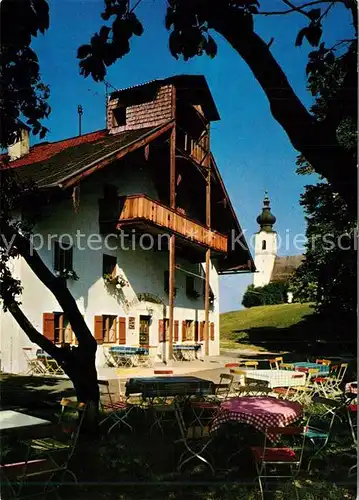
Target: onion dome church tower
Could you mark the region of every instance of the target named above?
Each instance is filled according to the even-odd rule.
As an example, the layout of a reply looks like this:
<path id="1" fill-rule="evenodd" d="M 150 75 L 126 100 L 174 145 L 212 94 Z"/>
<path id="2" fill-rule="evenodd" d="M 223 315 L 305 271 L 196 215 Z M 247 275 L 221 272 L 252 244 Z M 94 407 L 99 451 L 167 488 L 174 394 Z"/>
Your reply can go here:
<path id="1" fill-rule="evenodd" d="M 277 233 L 272 229 L 276 221 L 276 217 L 271 213 L 270 202 L 267 192 L 265 192 L 265 196 L 264 198 L 262 212 L 256 219 L 260 227 L 259 231 L 255 235 L 255 265 L 257 270 L 254 274 L 253 283 L 255 287 L 264 286 L 270 282 L 275 261 L 277 254 Z"/>

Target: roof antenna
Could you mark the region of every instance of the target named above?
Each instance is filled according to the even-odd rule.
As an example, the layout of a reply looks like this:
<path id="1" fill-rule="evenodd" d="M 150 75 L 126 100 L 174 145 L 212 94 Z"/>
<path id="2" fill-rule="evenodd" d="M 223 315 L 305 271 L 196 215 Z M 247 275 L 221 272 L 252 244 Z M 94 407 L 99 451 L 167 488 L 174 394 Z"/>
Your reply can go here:
<path id="1" fill-rule="evenodd" d="M 82 121 L 83 109 L 82 105 L 78 105 L 77 112 L 78 110 L 79 120 L 79 136 L 83 135 L 82 134 Z"/>

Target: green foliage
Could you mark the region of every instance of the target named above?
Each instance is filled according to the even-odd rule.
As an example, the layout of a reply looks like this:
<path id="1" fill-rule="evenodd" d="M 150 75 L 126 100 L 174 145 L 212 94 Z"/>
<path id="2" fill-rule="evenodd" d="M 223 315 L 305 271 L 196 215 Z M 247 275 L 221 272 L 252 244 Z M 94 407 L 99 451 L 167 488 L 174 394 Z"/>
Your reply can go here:
<path id="1" fill-rule="evenodd" d="M 356 311 L 356 238 L 356 220 L 334 188 L 325 181 L 306 186 L 300 202 L 305 211 L 307 224 L 306 234 L 308 241 L 306 247 L 305 259 L 289 284 L 296 300 L 310 300 L 315 302 L 317 311 L 341 326 L 348 324 L 347 333 L 351 336 L 351 330 L 354 326 Z M 351 80 L 351 59 L 356 52 L 352 45 L 345 54 L 336 58 L 333 51 L 329 51 L 321 45 L 317 52 L 310 54 L 310 61 L 308 65 L 308 87 L 316 98 L 311 110 L 319 120 L 325 120 L 332 114 L 331 103 L 335 100 L 341 101 L 341 108 L 337 114 L 337 127 L 336 131 L 338 142 L 355 158 L 357 142 L 355 98 L 350 92 L 345 96 L 341 95 L 344 80 Z M 313 172 L 313 168 L 301 155 L 297 160 L 297 173 L 302 175 Z"/>
<path id="2" fill-rule="evenodd" d="M 45 135 L 48 129 L 41 124 L 41 120 L 48 117 L 50 113 L 50 108 L 47 102 L 49 95 L 49 88 L 41 80 L 39 62 L 36 54 L 30 47 L 32 37 L 36 36 L 40 31 L 43 35 L 49 26 L 49 8 L 46 0 L 22 0 L 20 4 L 11 0 L 3 0 L 0 7 L 1 19 L 1 54 L 0 58 L 1 68 L 1 85 L 0 108 L 1 117 L 0 138 L 1 147 L 5 148 L 16 140 L 19 135 L 21 124 L 19 120 L 25 121 L 34 134 L 39 134 L 42 139 Z"/>
<path id="3" fill-rule="evenodd" d="M 242 305 L 247 308 L 264 305 L 282 304 L 287 302 L 287 294 L 288 288 L 285 283 L 270 283 L 262 287 L 254 287 L 254 285 L 249 285 L 246 291 L 243 296 Z"/>

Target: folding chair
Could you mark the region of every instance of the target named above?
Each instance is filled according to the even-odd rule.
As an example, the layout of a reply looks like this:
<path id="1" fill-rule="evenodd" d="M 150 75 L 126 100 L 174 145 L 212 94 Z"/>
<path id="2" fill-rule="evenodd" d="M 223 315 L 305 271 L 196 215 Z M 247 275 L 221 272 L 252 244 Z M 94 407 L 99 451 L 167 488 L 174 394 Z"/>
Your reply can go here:
<path id="1" fill-rule="evenodd" d="M 214 394 L 206 396 L 203 400 L 190 400 L 190 406 L 193 412 L 195 418 L 191 423 L 191 425 L 197 422 L 201 426 L 203 426 L 205 421 L 208 425 L 209 424 L 219 409 L 221 403 L 228 398 L 234 378 L 233 375 L 222 373 L 220 376 L 219 384 L 214 384 Z"/>
<path id="2" fill-rule="evenodd" d="M 267 427 L 264 439 L 264 445 L 261 447 L 251 447 L 252 454 L 254 459 L 262 499 L 264 499 L 264 484 L 266 484 L 268 479 L 292 479 L 296 494 L 296 498 L 299 499 L 299 497 L 295 482 L 296 477 L 300 471 L 302 461 L 305 439 L 306 435 L 304 431 L 305 427 L 302 426 L 298 427 Z M 270 447 L 268 441 L 267 434 L 271 435 L 284 436 L 290 437 L 299 441 L 293 445 L 286 447 Z M 283 473 L 279 474 L 279 468 L 284 468 Z"/>
<path id="3" fill-rule="evenodd" d="M 133 428 L 127 421 L 128 417 L 130 413 L 136 406 L 135 404 L 131 404 L 126 400 L 119 393 L 119 397 L 115 400 L 113 400 L 109 387 L 109 381 L 101 380 L 97 380 L 100 390 L 100 404 L 102 411 L 107 414 L 105 418 L 101 421 L 99 425 L 101 425 L 106 422 L 110 420 L 110 426 L 108 431 L 108 435 L 116 426 L 123 424 L 130 429 L 132 433 Z M 106 395 L 107 400 L 104 402 L 101 396 L 103 396 Z"/>
<path id="4" fill-rule="evenodd" d="M 27 368 L 26 375 L 32 375 L 37 374 L 35 375 L 45 374 L 46 370 L 41 360 L 36 357 L 32 357 L 33 348 L 29 347 L 23 347 L 23 352 L 25 359 L 27 363 Z"/>
<path id="5" fill-rule="evenodd" d="M 325 398 L 318 396 L 313 396 L 313 403 L 321 404 L 332 409 L 332 411 L 328 412 L 332 415 L 330 419 L 323 419 L 323 425 L 320 427 L 316 427 L 309 425 L 309 420 L 306 429 L 306 435 L 310 442 L 315 446 L 319 443 L 321 444 L 314 454 L 311 457 L 308 462 L 307 470 L 309 471 L 311 467 L 312 462 L 319 453 L 325 448 L 329 441 L 332 433 L 332 429 L 336 418 L 340 419 L 340 414 L 345 406 L 345 403 L 336 401 L 332 399 Z"/>
<path id="6" fill-rule="evenodd" d="M 258 367 L 259 362 L 254 360 L 252 361 L 246 361 L 243 363 L 246 368 L 250 368 L 257 369 Z"/>
<path id="7" fill-rule="evenodd" d="M 335 397 L 342 394 L 340 386 L 344 378 L 348 365 L 347 363 L 342 363 L 344 364 L 330 366 L 330 371 L 329 376 L 323 377 L 318 377 L 314 378 L 313 383 L 314 388 L 318 395 L 322 395 L 327 398 L 330 397 Z"/>
<path id="8" fill-rule="evenodd" d="M 168 423 L 173 424 L 175 421 L 175 406 L 176 398 L 180 397 L 185 398 L 186 396 L 188 386 L 184 383 L 177 383 L 175 384 L 159 384 L 157 388 L 157 395 L 151 402 L 149 408 L 153 416 L 153 422 L 150 428 L 150 433 L 152 433 L 154 429 L 158 428 L 161 432 L 162 436 L 164 436 L 164 424 Z"/>
<path id="9" fill-rule="evenodd" d="M 180 432 L 181 438 L 174 443 L 182 443 L 185 448 L 179 459 L 177 467 L 178 472 L 181 472 L 184 465 L 193 460 L 196 459 L 207 465 L 210 469 L 213 475 L 215 474 L 214 468 L 210 461 L 202 455 L 205 453 L 209 456 L 210 460 L 214 461 L 207 449 L 212 441 L 209 431 L 209 426 L 196 426 L 194 425 L 186 426 L 179 404 L 175 401 L 175 414 Z"/>
<path id="10" fill-rule="evenodd" d="M 236 392 L 238 387 L 245 384 L 246 376 L 247 376 L 247 372 L 243 370 L 236 368 L 232 368 L 234 369 L 230 369 L 230 374 L 231 374 L 235 377 L 233 382 L 232 384 L 232 388 L 234 385 L 234 392 Z"/>
<path id="11" fill-rule="evenodd" d="M 45 493 L 61 485 L 64 476 L 67 474 L 77 483 L 77 478 L 74 472 L 68 468 L 69 463 L 75 451 L 86 408 L 85 404 L 71 402 L 77 410 L 79 410 L 80 417 L 76 425 L 73 421 L 69 423 L 55 424 L 44 427 L 25 429 L 19 432 L 18 441 L 24 444 L 27 449 L 26 456 L 23 461 L 15 463 L 8 463 L 0 466 L 10 488 L 16 498 L 22 498 L 23 489 L 28 486 L 36 486 L 43 485 Z M 54 483 L 55 476 L 59 476 Z"/>
<path id="12" fill-rule="evenodd" d="M 279 369 L 279 366 L 276 358 L 273 358 L 268 360 L 270 368 L 270 369 L 274 370 Z"/>
<path id="13" fill-rule="evenodd" d="M 273 389 L 273 393 L 277 394 L 280 398 L 301 402 L 310 401 L 313 390 L 309 386 L 310 378 L 313 374 L 319 371 L 316 369 L 308 369 L 304 368 L 297 371 L 303 373 L 292 374 L 291 379 L 303 379 L 303 384 L 299 386 L 277 387 Z"/>

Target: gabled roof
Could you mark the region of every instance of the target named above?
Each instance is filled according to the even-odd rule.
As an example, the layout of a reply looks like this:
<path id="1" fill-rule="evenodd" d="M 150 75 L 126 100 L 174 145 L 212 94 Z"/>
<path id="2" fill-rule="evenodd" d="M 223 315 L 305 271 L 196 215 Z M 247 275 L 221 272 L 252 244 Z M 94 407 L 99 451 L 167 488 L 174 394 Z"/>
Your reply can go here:
<path id="1" fill-rule="evenodd" d="M 58 186 L 79 175 L 85 175 L 92 167 L 104 160 L 113 161 L 119 153 L 132 145 L 136 148 L 136 144 L 147 138 L 151 141 L 152 133 L 166 131 L 166 125 L 158 127 L 150 127 L 123 132 L 115 135 L 108 134 L 105 129 L 81 136 L 52 143 L 40 144 L 31 148 L 29 154 L 10 163 L 7 167 L 15 169 L 21 180 L 31 180 L 40 188 L 46 188 Z"/>
<path id="2" fill-rule="evenodd" d="M 296 270 L 301 264 L 304 259 L 304 255 L 294 255 L 290 256 L 277 256 L 275 259 L 274 265 L 271 276 L 270 282 L 285 282 L 293 275 Z"/>

